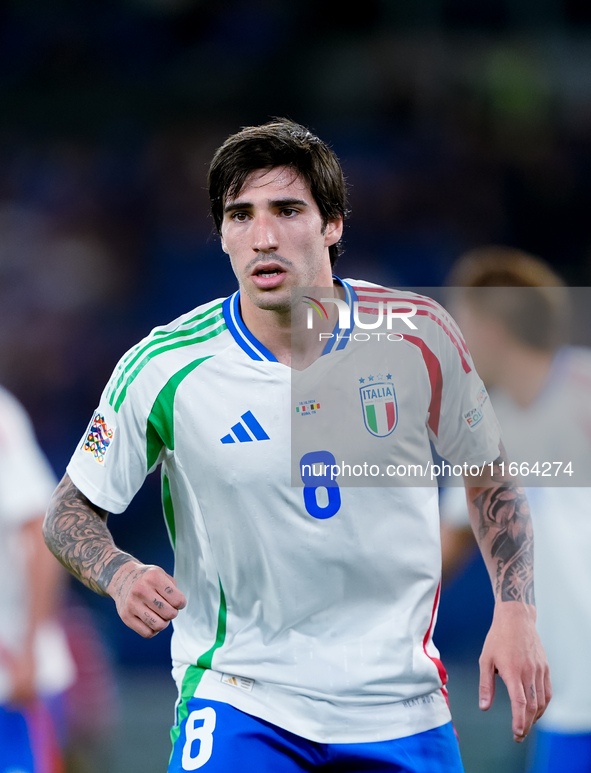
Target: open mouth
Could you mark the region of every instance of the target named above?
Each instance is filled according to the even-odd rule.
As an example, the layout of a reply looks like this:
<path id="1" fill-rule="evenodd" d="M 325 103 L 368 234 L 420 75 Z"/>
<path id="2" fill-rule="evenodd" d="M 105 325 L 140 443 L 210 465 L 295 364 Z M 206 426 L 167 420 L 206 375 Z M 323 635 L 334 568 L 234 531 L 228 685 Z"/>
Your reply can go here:
<path id="1" fill-rule="evenodd" d="M 286 271 L 277 263 L 270 263 L 263 265 L 255 266 L 251 276 L 251 280 L 255 286 L 262 290 L 270 290 L 274 289 L 283 283 L 283 280 L 286 275 Z"/>
<path id="2" fill-rule="evenodd" d="M 263 267 L 254 272 L 254 275 L 264 278 L 272 278 L 281 274 L 285 272 L 279 266 L 272 266 L 270 267 Z"/>

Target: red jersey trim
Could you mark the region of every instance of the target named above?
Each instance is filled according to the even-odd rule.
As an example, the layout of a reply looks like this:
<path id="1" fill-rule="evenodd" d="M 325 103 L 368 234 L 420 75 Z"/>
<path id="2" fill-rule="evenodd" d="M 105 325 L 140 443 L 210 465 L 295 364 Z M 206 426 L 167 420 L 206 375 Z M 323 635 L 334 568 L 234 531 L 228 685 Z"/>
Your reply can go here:
<path id="1" fill-rule="evenodd" d="M 427 370 L 431 387 L 431 400 L 429 406 L 429 414 L 428 425 L 436 436 L 438 435 L 441 407 L 443 382 L 441 366 L 439 360 L 422 339 L 417 337 L 404 334 L 404 340 L 418 347 L 421 351 Z"/>
<path id="2" fill-rule="evenodd" d="M 427 657 L 436 665 L 440 679 L 441 679 L 443 692 L 447 700 L 447 691 L 444 686 L 448 680 L 448 676 L 445 667 L 440 659 L 430 655 L 427 651 L 427 644 L 430 640 L 434 624 L 436 612 L 438 608 L 441 589 L 441 580 L 437 588 L 433 606 L 430 624 L 423 640 L 423 648 Z"/>
<path id="3" fill-rule="evenodd" d="M 417 306 L 417 316 L 427 316 L 442 328 L 458 352 L 465 373 L 469 373 L 472 369 L 466 357 L 469 353 L 465 342 L 457 326 L 447 314 L 441 315 L 443 309 L 435 302 L 420 296 L 413 298 L 398 297 L 386 288 L 369 288 L 353 286 L 359 302 L 372 303 L 378 303 L 381 298 L 377 298 L 367 295 L 366 292 L 388 293 L 389 297 L 382 300 L 412 303 Z M 379 310 L 359 305 L 359 313 L 377 314 Z M 428 308 L 419 308 L 423 306 Z M 433 309 L 433 312 L 428 309 Z"/>

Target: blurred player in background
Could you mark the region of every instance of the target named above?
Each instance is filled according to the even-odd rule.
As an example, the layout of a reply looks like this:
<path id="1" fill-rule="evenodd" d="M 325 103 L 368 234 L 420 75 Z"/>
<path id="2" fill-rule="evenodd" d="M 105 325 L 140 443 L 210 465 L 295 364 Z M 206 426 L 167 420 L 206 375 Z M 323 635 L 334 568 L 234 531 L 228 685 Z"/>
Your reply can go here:
<path id="1" fill-rule="evenodd" d="M 0 773 L 59 773 L 63 770 L 60 747 L 63 740 L 63 692 L 73 683 L 75 670 L 63 630 L 57 621 L 64 575 L 63 570 L 45 546 L 42 534 L 43 517 L 55 483 L 54 477 L 36 442 L 31 424 L 23 408 L 12 395 L 0 387 L 0 635 Z"/>
<path id="2" fill-rule="evenodd" d="M 291 336 L 296 322 L 305 321 L 307 306 L 293 304 L 292 290 L 311 287 L 330 294 L 332 312 L 326 315 L 326 330 L 348 330 L 336 322 L 336 305 L 343 304 L 348 327 L 353 299 L 361 299 L 366 329 L 387 300 L 408 305 L 408 298 L 363 281 L 341 281 L 332 275 L 347 209 L 343 172 L 333 152 L 307 129 L 289 121 L 276 121 L 233 134 L 216 152 L 208 175 L 212 214 L 240 285 L 234 296 L 208 303 L 155 331 L 122 358 L 53 499 L 44 525 L 47 542 L 66 567 L 96 592 L 113 597 L 122 620 L 145 638 L 157 634 L 174 618 L 173 673 L 180 688 L 169 773 L 198 769 L 220 773 L 236 768 L 276 773 L 316 770 L 457 773 L 463 770 L 446 700 L 446 675 L 431 638 L 439 599 L 440 558 L 437 486 L 355 487 L 305 477 L 303 460 L 325 462 L 336 457 L 309 444 L 300 460 L 303 486 L 292 486 L 292 418 L 297 415 L 291 390 L 296 353 L 306 374 L 306 423 L 328 422 L 327 444 L 340 427 L 356 428 L 380 461 L 399 459 L 403 453 L 430 453 L 429 439 L 447 459 L 493 464 L 500 452 L 499 428 L 489 405 L 482 407 L 484 420 L 474 428 L 464 419 L 480 406 L 483 387 L 452 321 L 436 303 L 415 295 L 421 327 L 387 345 L 356 349 L 347 335 L 331 346 L 315 337 L 299 350 Z M 515 538 L 493 565 L 490 542 L 508 527 L 503 519 L 490 522 L 480 547 L 496 576 L 497 606 L 482 658 L 481 706 L 492 703 L 496 669 L 505 680 L 512 700 L 514 737 L 521 742 L 551 697 L 547 666 L 534 625 L 530 516 L 517 484 L 496 477 L 496 470 L 467 483 L 476 517 L 488 518 L 491 498 L 503 491 Z M 118 550 L 106 525 L 108 512 L 123 512 L 150 471 L 162 464 L 163 505 L 175 554 L 175 578 Z M 367 406 L 368 425 L 360 401 L 360 384 L 380 381 L 390 400 Z M 342 374 L 343 391 L 321 374 Z M 394 384 L 401 431 L 395 432 Z"/>
<path id="3" fill-rule="evenodd" d="M 570 311 L 569 294 L 563 282 L 543 261 L 516 250 L 500 247 L 486 247 L 469 252 L 458 261 L 449 276 L 450 308 L 462 329 L 478 370 L 490 392 L 510 459 L 535 465 L 536 460 L 575 455 L 591 476 L 591 349 L 564 346 Z M 529 475 L 526 489 L 534 526 L 535 580 L 538 629 L 547 654 L 552 674 L 553 700 L 537 728 L 528 770 L 532 773 L 589 773 L 591 769 L 591 674 L 588 649 L 591 638 L 591 487 L 528 487 L 541 478 Z M 441 492 L 443 575 L 451 574 L 475 547 L 463 492 L 450 486 Z"/>

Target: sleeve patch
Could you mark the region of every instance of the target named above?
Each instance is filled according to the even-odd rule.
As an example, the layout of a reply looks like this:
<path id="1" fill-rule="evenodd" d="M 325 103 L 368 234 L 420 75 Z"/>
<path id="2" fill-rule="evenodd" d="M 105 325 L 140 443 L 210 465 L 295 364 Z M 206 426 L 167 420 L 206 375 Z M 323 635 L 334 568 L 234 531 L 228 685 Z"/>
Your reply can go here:
<path id="1" fill-rule="evenodd" d="M 488 395 L 484 387 L 482 387 L 477 397 L 478 406 L 463 414 L 463 418 L 471 429 L 474 429 L 481 421 L 484 417 L 483 408 L 484 403 L 488 400 Z"/>
<path id="2" fill-rule="evenodd" d="M 103 415 L 97 412 L 94 416 L 85 438 L 82 450 L 92 453 L 96 461 L 103 465 L 105 455 L 112 441 L 115 430 L 108 427 L 106 423 Z"/>

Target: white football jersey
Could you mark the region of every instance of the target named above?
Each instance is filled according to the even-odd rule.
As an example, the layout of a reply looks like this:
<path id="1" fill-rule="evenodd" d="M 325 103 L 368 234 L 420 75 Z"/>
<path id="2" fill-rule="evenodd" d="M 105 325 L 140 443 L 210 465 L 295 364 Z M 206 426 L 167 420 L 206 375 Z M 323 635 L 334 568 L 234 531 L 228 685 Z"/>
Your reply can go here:
<path id="1" fill-rule="evenodd" d="M 523 476 L 534 529 L 534 581 L 537 612 L 537 627 L 550 665 L 553 697 L 539 724 L 546 729 L 559 732 L 574 733 L 591 731 L 591 683 L 588 677 L 588 644 L 591 638 L 591 488 L 569 485 L 571 479 L 555 465 L 546 470 L 545 466 L 555 460 L 567 460 L 572 452 L 574 474 L 581 473 L 576 467 L 586 464 L 585 475 L 591 470 L 591 350 L 567 346 L 557 353 L 543 389 L 528 408 L 519 407 L 505 392 L 491 389 L 496 413 L 503 431 L 503 440 L 510 460 L 525 463 L 537 473 Z M 448 488 L 442 492 L 441 517 L 454 526 L 467 526 L 469 522 L 464 491 Z M 561 487 L 535 485 L 551 481 L 563 483 Z M 549 472 L 553 477 L 541 479 L 542 472 Z"/>
<path id="2" fill-rule="evenodd" d="M 416 472 L 412 485 L 389 476 L 388 466 L 430 461 L 430 440 L 441 455 L 456 462 L 485 463 L 498 457 L 499 429 L 454 321 L 431 299 L 350 280 L 344 283 L 348 304 L 358 303 L 359 320 L 376 321 L 380 300 L 415 303 L 414 329 L 396 322 L 402 337 L 356 337 L 359 327 L 340 328 L 327 342 L 322 357 L 299 374 L 282 364 L 247 330 L 240 316 L 240 293 L 205 305 L 153 332 L 121 359 L 68 469 L 74 484 L 95 504 L 117 514 L 125 509 L 149 472 L 161 463 L 164 511 L 175 553 L 175 577 L 188 602 L 175 621 L 172 648 L 174 670 L 183 698 L 195 695 L 226 702 L 309 739 L 328 743 L 377 741 L 421 732 L 450 720 L 443 686 L 446 676 L 431 638 L 437 611 L 441 567 L 437 486 Z M 367 473 L 356 475 L 354 467 L 366 463 Z M 329 469 L 343 461 L 343 471 Z"/>

